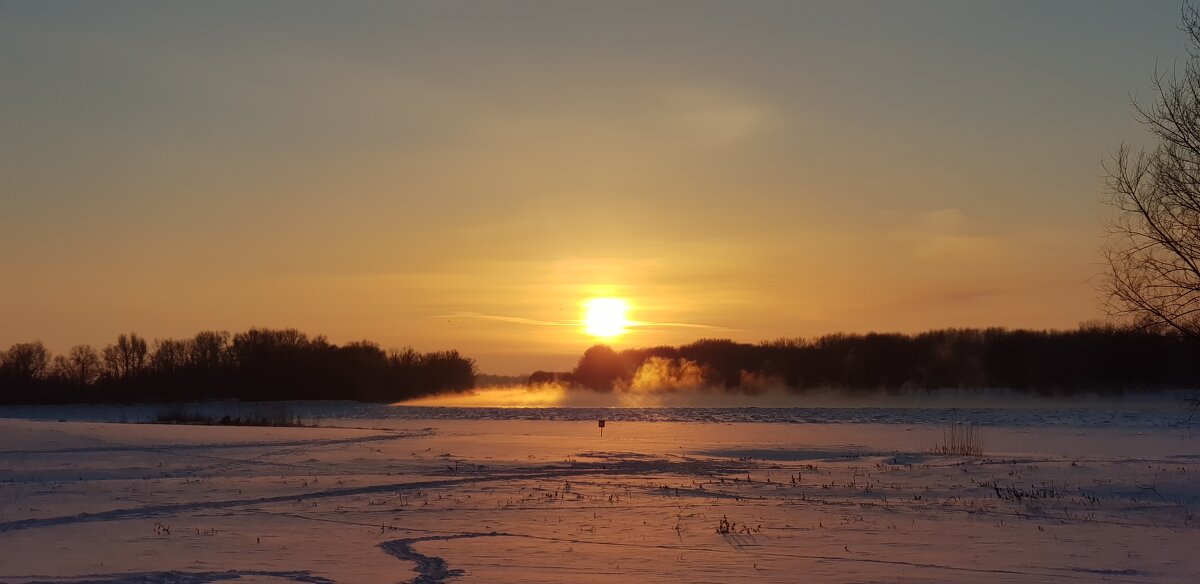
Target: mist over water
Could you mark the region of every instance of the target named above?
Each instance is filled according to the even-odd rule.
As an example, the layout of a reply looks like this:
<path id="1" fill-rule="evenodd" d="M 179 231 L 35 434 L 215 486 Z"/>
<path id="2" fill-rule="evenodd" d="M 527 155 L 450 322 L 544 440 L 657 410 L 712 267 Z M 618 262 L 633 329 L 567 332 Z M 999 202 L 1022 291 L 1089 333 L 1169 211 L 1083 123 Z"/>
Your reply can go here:
<path id="1" fill-rule="evenodd" d="M 639 391 L 628 388 L 605 393 L 558 384 L 480 388 L 466 393 L 429 397 L 396 404 L 392 415 L 417 418 L 451 419 L 610 420 L 721 422 L 937 424 L 960 422 L 996 426 L 1076 425 L 1080 426 L 1145 428 L 1168 427 L 1187 429 L 1199 424 L 1192 414 L 1188 400 L 1195 392 L 1163 392 L 1119 397 L 1090 395 L 1063 397 L 1042 397 L 1014 391 L 994 389 L 918 391 L 887 393 L 869 393 L 834 390 L 812 390 L 800 393 L 776 387 L 750 395 L 707 386 L 686 390 Z"/>
<path id="2" fill-rule="evenodd" d="M 607 391 L 597 391 L 561 383 L 509 385 L 476 388 L 465 392 L 434 395 L 401 402 L 397 405 L 413 406 L 510 408 L 515 407 L 586 408 L 856 408 L 918 408 L 951 409 L 959 408 L 1082 409 L 1141 410 L 1153 409 L 1186 410 L 1190 400 L 1200 397 L 1199 390 L 1169 390 L 1113 396 L 1087 393 L 1067 396 L 1047 396 L 1006 389 L 959 389 L 880 391 L 863 391 L 836 389 L 814 389 L 798 391 L 777 384 L 758 388 L 752 393 L 710 385 L 645 387 L 636 384 Z"/>

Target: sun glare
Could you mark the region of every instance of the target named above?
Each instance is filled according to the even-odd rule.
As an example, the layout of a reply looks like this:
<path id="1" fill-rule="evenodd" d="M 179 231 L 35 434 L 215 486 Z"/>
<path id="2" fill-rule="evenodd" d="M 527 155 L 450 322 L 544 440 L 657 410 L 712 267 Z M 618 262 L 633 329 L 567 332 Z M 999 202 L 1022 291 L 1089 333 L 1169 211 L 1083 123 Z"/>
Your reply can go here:
<path id="1" fill-rule="evenodd" d="M 584 314 L 583 318 L 584 332 L 589 335 L 604 338 L 614 337 L 625 333 L 627 327 L 631 324 L 627 317 L 629 306 L 627 302 L 621 299 L 613 298 L 591 298 L 584 303 Z"/>

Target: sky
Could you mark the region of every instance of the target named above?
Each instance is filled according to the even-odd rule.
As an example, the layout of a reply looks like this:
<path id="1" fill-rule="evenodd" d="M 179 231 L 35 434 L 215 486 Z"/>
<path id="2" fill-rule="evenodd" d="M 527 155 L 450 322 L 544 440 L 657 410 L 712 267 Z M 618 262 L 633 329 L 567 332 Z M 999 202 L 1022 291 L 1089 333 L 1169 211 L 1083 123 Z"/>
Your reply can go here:
<path id="1" fill-rule="evenodd" d="M 340 342 L 368 338 L 388 347 L 460 350 L 492 374 L 568 368 L 596 341 L 579 327 L 581 304 L 592 297 L 624 298 L 636 325 L 609 343 L 619 348 L 726 338 L 749 342 L 832 333 L 991 326 L 1065 329 L 1104 316 L 1096 286 L 1105 221 L 1102 160 L 1120 143 L 1146 144 L 1129 99 L 1150 99 L 1152 76 L 1187 57 L 1178 1 L 572 2 L 0 2 L 0 347 L 37 338 L 59 353 L 80 342 L 101 346 L 130 330 L 150 339 L 189 336 L 200 330 L 290 326 Z"/>

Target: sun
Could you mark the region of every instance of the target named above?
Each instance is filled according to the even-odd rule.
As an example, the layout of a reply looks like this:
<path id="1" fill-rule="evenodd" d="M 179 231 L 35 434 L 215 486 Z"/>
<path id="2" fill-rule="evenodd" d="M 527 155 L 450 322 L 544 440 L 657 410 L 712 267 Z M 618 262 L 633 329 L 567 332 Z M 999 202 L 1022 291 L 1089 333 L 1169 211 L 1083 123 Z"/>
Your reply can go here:
<path id="1" fill-rule="evenodd" d="M 629 306 L 625 300 L 614 298 L 590 298 L 583 303 L 584 311 L 583 320 L 584 332 L 590 336 L 605 338 L 616 337 L 626 332 L 626 328 L 631 324 L 627 317 Z"/>

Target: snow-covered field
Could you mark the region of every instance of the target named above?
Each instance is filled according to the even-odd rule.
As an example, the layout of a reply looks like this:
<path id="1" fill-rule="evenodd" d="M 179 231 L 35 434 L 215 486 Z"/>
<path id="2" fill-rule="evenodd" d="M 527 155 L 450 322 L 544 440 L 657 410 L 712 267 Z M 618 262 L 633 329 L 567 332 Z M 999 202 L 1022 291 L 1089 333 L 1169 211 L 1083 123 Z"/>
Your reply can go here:
<path id="1" fill-rule="evenodd" d="M 943 425 L 894 423 L 728 423 L 669 421 L 609 421 L 601 438 L 595 420 L 326 419 L 316 428 L 259 428 L 0 419 L 0 582 L 196 583 L 225 581 L 258 582 L 773 582 L 1197 582 L 1200 576 L 1200 438 L 1185 427 L 1023 425 L 977 426 L 983 456 L 932 455 L 944 438 Z"/>

